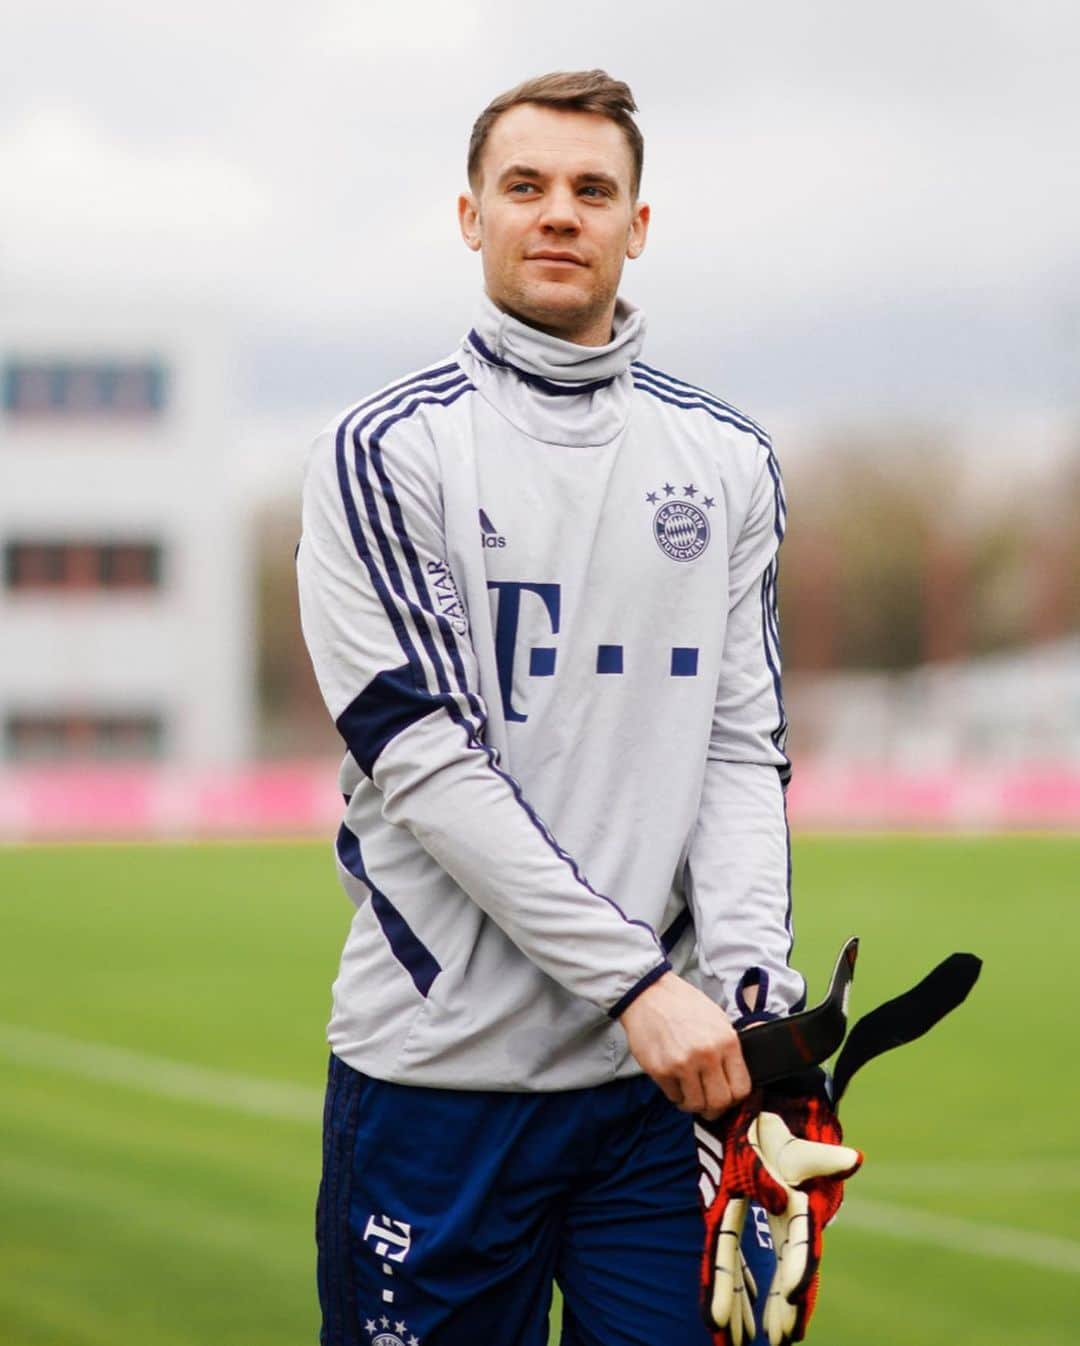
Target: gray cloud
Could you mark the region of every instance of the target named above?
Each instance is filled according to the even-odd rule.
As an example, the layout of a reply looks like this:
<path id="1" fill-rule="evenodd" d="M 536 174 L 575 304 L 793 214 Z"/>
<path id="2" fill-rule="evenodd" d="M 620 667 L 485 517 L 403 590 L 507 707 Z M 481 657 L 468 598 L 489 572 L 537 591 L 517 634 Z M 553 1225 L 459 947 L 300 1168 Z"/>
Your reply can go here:
<path id="1" fill-rule="evenodd" d="M 815 409 L 852 404 L 1063 404 L 1075 397 L 1069 375 L 1080 355 L 1063 334 L 1080 298 L 1075 238 L 1080 237 L 1080 100 L 1074 75 L 1080 50 L 1080 12 L 1067 3 L 960 0 L 888 10 L 847 0 L 755 6 L 689 2 L 660 12 L 646 3 L 598 3 L 557 18 L 486 3 L 247 5 L 194 0 L 181 11 L 114 0 L 87 7 L 56 1 L 10 5 L 0 69 L 0 179 L 7 185 L 0 227 L 0 287 L 24 293 L 60 289 L 214 304 L 230 312 L 254 354 L 250 396 L 315 402 L 354 376 L 344 397 L 449 345 L 465 320 L 479 276 L 457 238 L 452 214 L 470 121 L 491 94 L 541 69 L 602 64 L 634 86 L 647 138 L 646 190 L 656 213 L 649 251 L 627 274 L 626 291 L 648 307 L 655 344 L 694 378 L 734 377 L 729 393 Z"/>

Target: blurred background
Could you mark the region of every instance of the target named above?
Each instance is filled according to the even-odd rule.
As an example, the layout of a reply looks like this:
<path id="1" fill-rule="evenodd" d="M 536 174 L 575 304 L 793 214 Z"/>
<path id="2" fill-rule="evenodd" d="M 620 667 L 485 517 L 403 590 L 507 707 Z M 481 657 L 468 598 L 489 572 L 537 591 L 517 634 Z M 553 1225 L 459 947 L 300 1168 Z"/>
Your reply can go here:
<path id="1" fill-rule="evenodd" d="M 336 411 L 393 377 L 449 353 L 468 327 L 480 276 L 453 219 L 471 121 L 491 96 L 533 73 L 600 65 L 632 85 L 647 143 L 643 193 L 654 209 L 648 252 L 626 270 L 623 289 L 649 316 L 648 361 L 731 401 L 771 429 L 786 476 L 790 513 L 780 584 L 793 781 L 789 798 L 804 945 L 823 981 L 834 937 L 874 924 L 911 981 L 928 959 L 913 931 L 950 930 L 1041 971 L 1074 942 L 1080 750 L 1080 10 L 1062 0 L 917 0 L 892 11 L 845 0 L 748 6 L 606 0 L 546 14 L 478 0 L 393 6 L 316 0 L 306 6 L 7 0 L 0 66 L 0 877 L 5 921 L 0 1051 L 9 1126 L 0 1189 L 11 1203 L 0 1275 L 0 1338 L 10 1343 L 312 1341 L 307 1241 L 327 991 L 349 913 L 335 889 L 329 846 L 338 819 L 337 739 L 315 687 L 298 629 L 293 565 L 306 446 Z M 909 1239 L 863 1255 L 880 1271 L 855 1325 L 836 1312 L 833 1341 L 956 1341 L 961 1263 L 980 1302 L 1008 1293 L 990 1274 L 1007 1262 L 1028 1303 L 1055 1304 L 1080 1269 L 1077 1222 L 1040 1198 L 1040 1216 L 987 1211 L 959 1227 L 869 1201 L 849 1225 Z M 905 1162 L 938 1173 L 941 1204 L 979 1162 L 1015 1193 L 1080 1186 L 1075 1137 L 1002 1154 L 921 1135 L 915 1079 L 899 1074 L 909 1112 L 893 1097 L 861 1118 L 886 1151 L 903 1202 Z M 902 1258 L 947 1257 L 934 1321 L 900 1335 L 900 1312 L 876 1314 Z M 984 994 L 986 1041 L 944 1052 L 928 1078 L 956 1083 L 957 1062 L 997 1063 L 1005 1018 L 1026 1053 L 1009 966 Z M 256 1117 L 282 1207 L 273 1209 L 254 1170 L 239 1191 Z M 1020 1298 L 994 1301 L 978 1339 L 1015 1341 Z M 1052 974 L 1021 1022 L 1042 1033 L 1068 978 Z M 962 1085 L 969 1126 L 1003 1097 L 1000 1085 Z M 1016 1225 L 1043 1251 L 1016 1263 Z M 1040 1341 L 1078 1340 L 1048 1315 Z M 121 1268 L 138 1265 L 149 1289 L 136 1293 Z"/>
<path id="2" fill-rule="evenodd" d="M 650 361 L 733 401 L 771 429 L 787 478 L 792 518 L 781 581 L 796 821 L 823 825 L 1070 826 L 1080 810 L 1080 157 L 1075 69 L 1080 20 L 1066 3 L 914 5 L 891 17 L 853 4 L 675 7 L 659 39 L 648 7 L 614 3 L 524 25 L 498 5 L 271 7 L 255 24 L 242 4 L 151 10 L 114 0 L 90 12 L 60 3 L 13 4 L 0 69 L 0 545 L 1 549 L 0 834 L 9 838 L 105 831 L 178 834 L 323 826 L 337 805 L 322 759 L 337 750 L 298 636 L 292 558 L 306 445 L 337 410 L 384 381 L 450 351 L 468 326 L 480 271 L 456 235 L 454 207 L 470 120 L 491 94 L 542 68 L 602 63 L 632 84 L 648 141 L 644 191 L 655 212 L 649 251 L 626 271 L 623 290 L 648 312 Z M 50 778 L 108 764 L 112 785 L 55 799 Z M 318 759 L 315 777 L 282 765 Z"/>

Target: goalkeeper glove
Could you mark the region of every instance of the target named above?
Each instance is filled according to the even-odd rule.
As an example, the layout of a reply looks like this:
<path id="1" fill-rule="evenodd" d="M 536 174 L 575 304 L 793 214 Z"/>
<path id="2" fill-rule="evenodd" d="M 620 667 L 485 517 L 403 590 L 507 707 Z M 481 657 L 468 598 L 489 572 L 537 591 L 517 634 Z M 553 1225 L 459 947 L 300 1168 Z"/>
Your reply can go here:
<path id="1" fill-rule="evenodd" d="M 762 1323 L 772 1346 L 803 1340 L 816 1300 L 823 1231 L 842 1201 L 843 1180 L 859 1168 L 863 1155 L 842 1145 L 842 1132 L 834 1110 L 852 1077 L 864 1064 L 887 1051 L 920 1038 L 964 1000 L 980 975 L 981 960 L 970 953 L 953 953 L 908 991 L 878 1006 L 854 1025 L 836 1061 L 831 1092 L 821 1069 L 801 1070 L 790 1063 L 824 1060 L 843 1037 L 849 988 L 859 941 L 850 939 L 841 951 L 826 999 L 814 1009 L 789 1017 L 779 1041 L 771 1029 L 757 1028 L 744 1037 L 744 1054 L 752 1078 L 764 1086 L 716 1123 L 699 1119 L 696 1127 L 706 1230 L 702 1275 L 705 1316 L 719 1346 L 737 1346 L 755 1333 L 751 1300 L 756 1290 L 742 1260 L 740 1240 L 749 1201 L 762 1205 L 768 1217 L 777 1258 Z M 749 1010 L 739 987 L 735 997 L 743 1016 L 736 1029 L 775 1020 L 776 1015 Z M 837 1044 L 831 1041 L 839 1020 Z"/>
<path id="2" fill-rule="evenodd" d="M 776 1254 L 776 1265 L 761 1322 L 772 1346 L 803 1340 L 816 1300 L 823 1231 L 842 1201 L 843 1179 L 852 1175 L 863 1161 L 860 1152 L 842 1145 L 841 1127 L 830 1105 L 823 1072 L 814 1070 L 752 1095 L 743 1104 L 716 1122 L 697 1121 L 706 1232 L 702 1277 L 705 1317 L 719 1346 L 737 1346 L 755 1336 L 752 1303 L 757 1291 L 741 1256 L 741 1236 L 749 1203 L 759 1203 L 766 1210 Z"/>

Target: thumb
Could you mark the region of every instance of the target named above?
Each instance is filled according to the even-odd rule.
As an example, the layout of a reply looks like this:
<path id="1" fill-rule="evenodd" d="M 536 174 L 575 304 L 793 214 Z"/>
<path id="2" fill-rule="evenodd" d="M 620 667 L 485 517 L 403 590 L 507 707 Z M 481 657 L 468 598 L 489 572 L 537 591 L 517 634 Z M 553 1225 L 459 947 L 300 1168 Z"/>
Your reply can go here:
<path id="1" fill-rule="evenodd" d="M 847 1178 L 857 1171 L 863 1160 L 861 1152 L 851 1147 L 808 1140 L 795 1136 L 777 1113 L 763 1112 L 758 1116 L 757 1147 L 762 1161 L 780 1182 L 795 1187 L 811 1179 L 829 1176 Z"/>

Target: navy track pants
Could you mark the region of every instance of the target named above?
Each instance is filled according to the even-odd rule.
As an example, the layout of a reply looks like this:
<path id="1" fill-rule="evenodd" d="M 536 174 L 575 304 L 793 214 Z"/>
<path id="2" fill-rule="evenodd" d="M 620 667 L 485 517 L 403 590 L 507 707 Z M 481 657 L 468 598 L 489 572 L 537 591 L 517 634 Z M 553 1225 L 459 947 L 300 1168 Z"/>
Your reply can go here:
<path id="1" fill-rule="evenodd" d="M 324 1164 L 317 1211 L 318 1279 L 323 1318 L 321 1346 L 546 1346 L 553 1281 L 564 1298 L 562 1346 L 711 1346 L 700 1316 L 698 1274 L 703 1239 L 692 1125 L 645 1076 L 586 1089 L 537 1094 L 419 1088 L 372 1080 L 331 1056 L 324 1121 Z M 755 1269 L 760 1286 L 769 1273 L 758 1254 Z"/>

